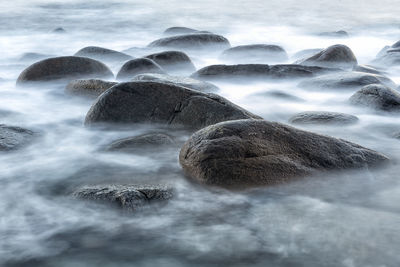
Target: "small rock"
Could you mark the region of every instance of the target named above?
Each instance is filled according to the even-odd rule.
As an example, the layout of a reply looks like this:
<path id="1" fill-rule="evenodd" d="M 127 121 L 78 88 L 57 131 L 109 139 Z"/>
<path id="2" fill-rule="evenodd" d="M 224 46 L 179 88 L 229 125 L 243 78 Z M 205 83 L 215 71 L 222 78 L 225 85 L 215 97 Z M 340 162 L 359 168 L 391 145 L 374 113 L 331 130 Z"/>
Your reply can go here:
<path id="1" fill-rule="evenodd" d="M 244 189 L 251 187 L 273 185 L 294 180 L 317 172 L 324 171 L 342 170 L 355 168 L 372 167 L 388 161 L 387 157 L 377 152 L 347 141 L 297 129 L 283 124 L 259 120 L 235 120 L 212 125 L 195 132 L 184 145 L 180 152 L 179 161 L 186 175 L 196 181 L 204 184 L 233 189 Z"/>
<path id="2" fill-rule="evenodd" d="M 52 33 L 66 33 L 66 30 L 64 28 L 60 27 L 54 29 L 53 28 Z"/>
<path id="3" fill-rule="evenodd" d="M 277 45 L 256 44 L 252 45 L 245 45 L 233 47 L 226 50 L 221 54 L 221 59 L 232 61 L 238 61 L 248 63 L 266 63 L 271 62 L 286 61 L 288 58 L 286 51 L 281 47 Z"/>
<path id="4" fill-rule="evenodd" d="M 397 91 L 386 86 L 379 84 L 371 84 L 364 87 L 351 96 L 349 100 L 352 104 L 365 106 L 384 111 L 400 111 L 400 93 Z"/>
<path id="5" fill-rule="evenodd" d="M 343 30 L 338 30 L 340 31 L 326 32 L 320 33 L 319 36 L 327 37 L 344 38 L 345 38 L 349 37 L 349 34 L 347 32 Z"/>
<path id="6" fill-rule="evenodd" d="M 124 53 L 109 49 L 100 47 L 93 46 L 90 46 L 83 48 L 77 52 L 76 52 L 74 56 L 86 57 L 102 61 L 125 61 L 133 59 L 133 57 Z"/>
<path id="7" fill-rule="evenodd" d="M 293 124 L 317 124 L 330 125 L 328 124 L 337 125 L 344 125 L 357 123 L 359 119 L 355 116 L 348 114 L 335 112 L 317 111 L 305 111 L 307 112 L 302 112 L 295 115 L 289 119 L 289 122 Z"/>
<path id="8" fill-rule="evenodd" d="M 146 134 L 138 136 L 130 137 L 117 140 L 108 145 L 105 150 L 108 151 L 130 152 L 134 152 L 143 151 L 143 149 L 158 149 L 161 147 L 171 146 L 176 144 L 172 137 L 168 135 L 161 133 L 152 133 L 150 134 Z"/>
<path id="9" fill-rule="evenodd" d="M 96 201 L 113 204 L 127 211 L 135 211 L 144 206 L 147 205 L 158 202 L 167 201 L 173 197 L 173 189 L 163 186 L 157 186 L 151 185 L 147 186 L 143 185 L 100 185 L 98 186 L 88 186 L 77 189 L 73 194 L 74 197 L 79 199 Z"/>
<path id="10" fill-rule="evenodd" d="M 147 58 L 137 58 L 139 59 L 134 59 L 127 62 L 122 66 L 116 77 L 117 80 L 128 80 L 132 79 L 135 75 L 146 73 L 150 73 L 165 74 L 165 72 L 162 67 L 152 60 Z"/>
<path id="11" fill-rule="evenodd" d="M 228 40 L 223 36 L 210 33 L 192 33 L 194 34 L 189 34 L 173 36 L 159 39 L 154 41 L 147 46 L 150 47 L 166 47 L 171 48 L 192 49 L 202 49 L 206 48 L 223 49 L 229 48 L 230 44 Z"/>
<path id="12" fill-rule="evenodd" d="M 96 79 L 82 79 L 78 80 L 74 80 L 69 82 L 65 88 L 66 92 L 70 94 L 83 96 L 92 97 L 96 98 L 97 97 L 105 91 L 113 86 L 117 84 L 117 82 L 112 82 Z"/>
<path id="13" fill-rule="evenodd" d="M 169 72 L 177 72 L 175 71 L 182 72 L 191 73 L 195 71 L 196 69 L 194 65 L 188 56 L 184 53 L 180 51 L 166 51 L 158 53 L 157 53 L 146 56 L 144 57 L 152 60 L 158 64 L 164 69 Z"/>
<path id="14" fill-rule="evenodd" d="M 34 132 L 30 130 L 18 127 L 3 125 L 5 124 L 1 124 L 0 127 L 0 151 L 6 151 L 15 150 L 23 147 L 30 144 L 33 140 L 35 136 Z"/>

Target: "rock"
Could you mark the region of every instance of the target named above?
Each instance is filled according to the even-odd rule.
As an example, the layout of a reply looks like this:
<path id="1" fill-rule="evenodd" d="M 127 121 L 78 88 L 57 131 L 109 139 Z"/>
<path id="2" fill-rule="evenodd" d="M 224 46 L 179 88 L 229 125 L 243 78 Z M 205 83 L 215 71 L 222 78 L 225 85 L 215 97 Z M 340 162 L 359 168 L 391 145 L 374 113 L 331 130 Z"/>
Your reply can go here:
<path id="1" fill-rule="evenodd" d="M 92 97 L 97 97 L 105 91 L 113 86 L 117 84 L 117 82 L 112 82 L 96 79 L 79 79 L 81 80 L 76 80 L 70 81 L 67 85 L 65 89 L 67 93 L 75 95 L 85 96 Z"/>
<path id="2" fill-rule="evenodd" d="M 248 78 L 268 79 L 283 78 L 299 78 L 308 77 L 333 71 L 337 71 L 337 69 L 332 69 L 313 66 L 305 66 L 292 64 L 280 65 L 254 64 L 241 64 L 237 65 L 213 65 L 204 67 L 191 75 L 192 78 L 196 78 L 204 80 L 230 79 L 235 78 L 241 79 Z"/>
<path id="3" fill-rule="evenodd" d="M 225 49 L 230 47 L 229 41 L 223 36 L 210 33 L 192 33 L 194 34 L 189 34 L 173 36 L 159 39 L 154 41 L 147 46 L 150 47 L 164 47 L 171 48 L 192 49 L 203 49 L 207 48 L 220 49 Z"/>
<path id="4" fill-rule="evenodd" d="M 85 124 L 89 126 L 94 124 L 105 123 L 117 123 L 121 124 L 144 123 L 153 123 L 170 125 L 175 126 L 183 126 L 190 129 L 198 129 L 219 122 L 229 120 L 249 118 L 259 119 L 261 118 L 235 105 L 222 97 L 212 94 L 206 94 L 183 87 L 169 84 L 153 82 L 128 82 L 118 84 L 108 90 L 98 98 L 86 115 Z"/>
<path id="5" fill-rule="evenodd" d="M 372 66 L 368 65 L 356 65 L 355 67 L 354 65 L 353 71 L 360 72 L 370 73 L 374 74 L 378 74 L 383 75 L 384 73 L 383 71 L 379 70 L 376 68 Z"/>
<path id="6" fill-rule="evenodd" d="M 400 41 L 398 41 L 391 46 L 393 48 L 400 48 Z"/>
<path id="7" fill-rule="evenodd" d="M 382 54 L 374 60 L 373 59 L 372 64 L 377 65 L 381 67 L 388 68 L 386 67 L 396 66 L 400 65 L 400 49 L 399 51 L 393 50 L 388 50 Z"/>
<path id="8" fill-rule="evenodd" d="M 317 111 L 305 111 L 307 112 L 302 112 L 295 115 L 289 119 L 289 122 L 293 124 L 320 124 L 327 125 L 331 124 L 338 125 L 352 124 L 357 123 L 359 119 L 355 116 L 348 114 L 335 112 Z"/>
<path id="9" fill-rule="evenodd" d="M 173 189 L 164 186 L 144 185 L 100 185 L 98 186 L 88 186 L 77 189 L 73 194 L 75 198 L 113 204 L 127 211 L 135 211 L 144 206 L 150 204 L 170 200 L 173 196 Z"/>
<path id="10" fill-rule="evenodd" d="M 157 150 L 161 147 L 171 146 L 176 144 L 172 137 L 168 135 L 161 133 L 153 133 L 151 134 L 146 134 L 138 136 L 130 137 L 117 140 L 108 145 L 105 150 L 108 151 L 131 152 L 143 151 L 143 149 L 157 149 Z"/>
<path id="11" fill-rule="evenodd" d="M 169 27 L 171 28 L 166 29 L 163 34 L 169 36 L 185 34 L 189 34 L 198 32 L 198 30 L 186 27 Z"/>
<path id="12" fill-rule="evenodd" d="M 169 72 L 176 72 L 174 71 L 191 73 L 195 71 L 196 69 L 194 65 L 188 56 L 184 53 L 180 51 L 166 51 L 158 53 L 157 53 L 145 56 L 145 58 L 151 59 L 152 60 L 158 64 L 164 69 Z"/>
<path id="13" fill-rule="evenodd" d="M 109 49 L 100 47 L 93 46 L 89 46 L 79 50 L 79 51 L 75 53 L 75 56 L 86 57 L 102 61 L 119 61 L 119 62 L 133 59 L 133 57 L 124 53 Z"/>
<path id="14" fill-rule="evenodd" d="M 347 68 L 353 68 L 353 66 L 357 65 L 357 60 L 350 48 L 344 45 L 333 45 L 310 57 L 306 59 L 295 62 L 303 65 L 314 66 L 328 67 Z"/>
<path id="15" fill-rule="evenodd" d="M 286 93 L 282 91 L 276 90 L 272 90 L 274 91 L 261 92 L 253 94 L 250 96 L 261 97 L 270 97 L 283 99 L 287 101 L 301 102 L 305 101 L 305 100 L 299 97 Z"/>
<path id="16" fill-rule="evenodd" d="M 400 93 L 397 91 L 381 84 L 371 84 L 364 87 L 351 96 L 349 100 L 352 104 L 356 105 L 360 105 L 373 108 L 378 110 L 387 111 L 400 111 Z"/>
<path id="17" fill-rule="evenodd" d="M 49 55 L 38 53 L 28 52 L 28 53 L 21 54 L 23 55 L 19 58 L 19 61 L 26 62 L 32 62 L 45 59 L 48 58 L 54 57 L 53 55 Z"/>
<path id="18" fill-rule="evenodd" d="M 232 61 L 239 61 L 247 63 L 265 63 L 273 61 L 273 62 L 278 61 L 285 61 L 289 58 L 286 52 L 282 47 L 275 45 L 257 44 L 252 45 L 245 45 L 233 47 L 226 50 L 221 54 L 221 59 Z"/>
<path id="19" fill-rule="evenodd" d="M 6 151 L 15 150 L 23 147 L 30 144 L 32 142 L 35 137 L 35 133 L 33 131 L 26 129 L 18 127 L 13 126 L 9 126 L 2 124 L 0 124 L 0 151 Z"/>
<path id="20" fill-rule="evenodd" d="M 318 89 L 358 89 L 366 85 L 379 83 L 380 84 L 384 84 L 393 88 L 395 85 L 393 81 L 386 77 L 381 75 L 373 74 L 358 72 L 342 72 L 338 73 L 330 74 L 323 75 L 316 77 L 303 81 L 298 86 L 303 88 Z"/>
<path id="21" fill-rule="evenodd" d="M 33 64 L 24 70 L 19 76 L 17 80 L 17 84 L 23 84 L 33 82 L 40 82 L 71 79 L 84 78 L 97 78 L 110 79 L 114 78 L 112 73 L 107 66 L 100 62 L 89 58 L 70 56 L 58 57 L 46 59 Z"/>
<path id="22" fill-rule="evenodd" d="M 340 31 L 328 32 L 324 32 L 319 34 L 319 36 L 328 37 L 345 38 L 349 37 L 349 35 L 346 31 L 342 30 L 338 30 Z"/>
<path id="23" fill-rule="evenodd" d="M 216 86 L 210 83 L 202 81 L 187 77 L 172 76 L 164 74 L 139 74 L 133 78 L 133 81 L 151 81 L 170 84 L 175 85 L 181 86 L 196 90 L 203 92 L 214 92 L 220 89 Z"/>
<path id="24" fill-rule="evenodd" d="M 306 49 L 296 52 L 291 58 L 295 60 L 297 60 L 307 58 L 316 54 L 322 51 L 324 49 L 320 48 L 316 48 L 314 49 Z"/>
<path id="25" fill-rule="evenodd" d="M 196 181 L 204 184 L 234 189 L 243 189 L 250 187 L 272 185 L 290 181 L 296 178 L 310 175 L 318 171 L 342 170 L 354 168 L 369 167 L 388 161 L 387 157 L 374 151 L 344 140 L 300 130 L 283 124 L 261 120 L 235 120 L 216 124 L 202 129 L 193 134 L 181 149 L 179 159 L 181 165 L 186 175 Z"/>
<path id="26" fill-rule="evenodd" d="M 52 33 L 66 33 L 66 30 L 64 28 L 60 27 L 54 29 L 53 28 Z"/>
<path id="27" fill-rule="evenodd" d="M 127 62 L 122 66 L 116 77 L 117 80 L 128 80 L 132 79 L 135 75 L 146 73 L 152 73 L 165 74 L 165 72 L 162 67 L 152 60 L 151 59 L 143 58 L 137 58 L 139 59 L 134 59 Z"/>

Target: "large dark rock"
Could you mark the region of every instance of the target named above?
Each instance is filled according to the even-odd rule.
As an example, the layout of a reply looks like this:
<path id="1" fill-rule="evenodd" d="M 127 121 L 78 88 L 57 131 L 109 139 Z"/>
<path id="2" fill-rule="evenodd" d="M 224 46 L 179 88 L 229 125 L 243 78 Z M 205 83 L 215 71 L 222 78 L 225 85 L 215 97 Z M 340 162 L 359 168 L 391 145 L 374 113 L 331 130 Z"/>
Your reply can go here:
<path id="1" fill-rule="evenodd" d="M 259 120 L 238 120 L 234 121 L 224 122 L 204 128 L 193 134 L 181 149 L 179 159 L 185 173 L 194 180 L 204 184 L 236 189 L 243 189 L 248 187 L 272 185 L 293 180 L 295 178 L 309 175 L 317 171 L 337 170 L 375 166 L 388 160 L 384 155 L 374 151 L 344 140 L 300 130 L 283 124 Z"/>
<path id="2" fill-rule="evenodd" d="M 293 64 L 279 65 L 255 64 L 240 64 L 238 65 L 213 65 L 204 67 L 191 75 L 191 77 L 206 80 L 228 79 L 239 78 L 237 79 L 250 78 L 266 79 L 287 78 L 296 78 L 311 77 L 317 74 L 321 74 L 338 70 L 314 66 L 305 66 Z"/>
<path id="3" fill-rule="evenodd" d="M 336 73 L 323 75 L 316 77 L 303 81 L 298 86 L 303 88 L 318 89 L 354 89 L 356 90 L 366 85 L 373 84 L 384 84 L 391 87 L 396 87 L 395 83 L 385 76 L 374 74 L 359 72 L 342 72 Z"/>
<path id="4" fill-rule="evenodd" d="M 163 186 L 145 185 L 100 185 L 98 186 L 87 186 L 77 189 L 73 194 L 74 197 L 79 199 L 95 201 L 104 203 L 113 204 L 127 211 L 135 211 L 144 206 L 149 204 L 166 201 L 173 197 L 173 191 L 171 188 Z"/>
<path id="5" fill-rule="evenodd" d="M 151 134 L 146 134 L 120 139 L 113 142 L 105 148 L 106 151 L 131 152 L 139 152 L 145 149 L 157 149 L 157 150 L 161 147 L 171 146 L 176 144 L 173 138 L 167 134 L 159 133 L 149 133 Z"/>
<path id="6" fill-rule="evenodd" d="M 198 30 L 186 27 L 182 27 L 176 26 L 178 27 L 171 27 L 166 29 L 163 34 L 169 36 L 184 34 L 189 34 L 198 32 Z"/>
<path id="7" fill-rule="evenodd" d="M 30 144 L 33 140 L 35 138 L 35 134 L 33 131 L 19 127 L 9 126 L 1 124 L 0 127 L 0 151 L 6 151 L 15 150 L 23 147 Z"/>
<path id="8" fill-rule="evenodd" d="M 109 89 L 99 97 L 88 112 L 86 116 L 85 124 L 89 125 L 101 123 L 118 123 L 122 124 L 139 123 L 154 123 L 178 126 L 182 126 L 192 129 L 198 129 L 222 121 L 249 118 L 261 118 L 235 105 L 222 97 L 212 94 L 206 94 L 183 87 L 169 84 L 153 82 L 130 82 L 126 83 L 121 83 Z"/>
<path id="9" fill-rule="evenodd" d="M 57 80 L 62 80 L 82 78 L 97 78 L 110 79 L 115 78 L 107 66 L 100 62 L 89 58 L 83 57 L 67 56 L 65 57 L 58 57 L 46 59 L 33 64 L 24 70 L 19 76 L 17 80 L 17 84 L 21 84 L 33 82 L 41 82 Z"/>
<path id="10" fill-rule="evenodd" d="M 147 58 L 137 58 L 139 59 L 134 59 L 127 62 L 122 66 L 116 77 L 117 80 L 128 80 L 132 79 L 135 75 L 146 73 L 152 73 L 165 74 L 165 72 L 162 67 L 152 60 Z"/>
<path id="11" fill-rule="evenodd" d="M 174 71 L 191 73 L 195 71 L 196 69 L 194 65 L 188 56 L 184 53 L 180 51 L 165 51 L 163 52 L 157 53 L 145 56 L 145 58 L 148 58 L 152 60 L 158 64 L 164 69 L 169 72 L 171 71 L 174 72 Z"/>
<path id="12" fill-rule="evenodd" d="M 107 61 L 125 61 L 133 59 L 133 57 L 124 53 L 109 49 L 101 47 L 92 46 L 88 46 L 79 50 L 79 51 L 75 53 L 75 56 L 87 57 L 90 58 L 102 61 L 102 60 Z"/>
<path id="13" fill-rule="evenodd" d="M 118 82 L 103 81 L 105 80 L 95 79 L 77 79 L 79 80 L 74 80 L 69 82 L 66 87 L 65 89 L 67 93 L 75 95 L 85 96 L 90 97 L 97 97 L 105 91 L 115 85 Z"/>
<path id="14" fill-rule="evenodd" d="M 293 124 L 317 124 L 330 125 L 328 124 L 336 125 L 355 124 L 359 119 L 355 116 L 348 114 L 336 112 L 318 111 L 305 111 L 307 112 L 302 112 L 295 115 L 290 118 L 289 122 Z"/>
<path id="15" fill-rule="evenodd" d="M 154 41 L 147 46 L 150 47 L 163 47 L 172 48 L 193 49 L 202 49 L 206 48 L 221 49 L 225 49 L 230 47 L 229 41 L 223 36 L 210 33 L 192 33 L 194 34 L 189 34 L 173 36 L 159 39 Z"/>
<path id="16" fill-rule="evenodd" d="M 353 68 L 353 66 L 357 65 L 357 60 L 350 48 L 344 45 L 333 45 L 306 59 L 296 62 L 303 65 L 316 66 L 326 67 L 349 68 Z"/>
<path id="17" fill-rule="evenodd" d="M 196 90 L 203 92 L 214 92 L 220 89 L 216 86 L 208 82 L 202 81 L 187 77 L 173 76 L 168 75 L 164 74 L 141 74 L 136 76 L 135 76 L 133 80 L 142 81 L 151 81 L 170 84 L 175 85 L 181 86 Z"/>
<path id="18" fill-rule="evenodd" d="M 288 58 L 286 51 L 281 47 L 277 45 L 255 44 L 253 45 L 245 45 L 233 47 L 226 50 L 221 54 L 221 58 L 225 60 L 234 61 L 238 61 L 248 63 L 264 63 L 282 61 L 286 61 Z"/>
<path id="19" fill-rule="evenodd" d="M 354 94 L 349 99 L 352 104 L 364 106 L 372 108 L 379 110 L 388 111 L 400 111 L 400 93 L 397 91 L 386 86 L 379 84 L 372 84 L 363 87 L 358 91 Z"/>

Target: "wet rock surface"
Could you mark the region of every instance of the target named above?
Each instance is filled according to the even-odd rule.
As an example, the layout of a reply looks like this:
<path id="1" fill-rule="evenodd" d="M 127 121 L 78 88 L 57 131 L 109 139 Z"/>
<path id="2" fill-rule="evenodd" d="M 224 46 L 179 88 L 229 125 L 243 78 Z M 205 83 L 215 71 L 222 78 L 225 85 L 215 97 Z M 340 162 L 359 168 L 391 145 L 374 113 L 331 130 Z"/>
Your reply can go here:
<path id="1" fill-rule="evenodd" d="M 377 166 L 388 160 L 384 155 L 374 151 L 344 140 L 300 130 L 283 124 L 259 120 L 239 120 L 219 123 L 200 130 L 192 135 L 182 148 L 179 157 L 180 163 L 187 176 L 196 181 L 203 184 L 234 189 L 244 189 L 250 187 L 272 185 L 292 181 L 296 178 L 306 176 L 318 171 L 328 171 Z"/>
<path id="2" fill-rule="evenodd" d="M 64 90 L 69 94 L 89 97 L 93 97 L 93 98 L 97 97 L 105 91 L 113 86 L 117 84 L 117 82 L 103 81 L 105 80 L 95 79 L 77 79 L 79 80 L 74 80 L 69 82 Z"/>
<path id="3" fill-rule="evenodd" d="M 36 136 L 36 135 L 33 131 L 19 127 L 0 124 L 0 151 L 7 151 L 16 150 L 24 147 L 32 143 L 32 142 Z"/>
<path id="4" fill-rule="evenodd" d="M 146 73 L 152 73 L 165 74 L 165 72 L 162 67 L 152 60 L 147 58 L 137 58 L 139 59 L 134 59 L 127 62 L 122 66 L 117 75 L 116 78 L 118 80 L 124 81 L 132 79 L 135 75 Z"/>
<path id="5" fill-rule="evenodd" d="M 348 114 L 336 112 L 320 111 L 306 111 L 297 114 L 293 116 L 288 121 L 293 124 L 311 124 L 334 125 L 344 125 L 353 124 L 357 123 L 359 119 L 356 116 Z"/>
<path id="6" fill-rule="evenodd" d="M 169 72 L 170 71 L 175 72 L 173 71 L 178 71 L 190 73 L 194 72 L 196 69 L 190 58 L 183 52 L 179 51 L 163 51 L 165 52 L 161 52 L 145 56 L 145 58 L 151 59 L 152 60 L 158 64 L 164 69 Z"/>
<path id="7" fill-rule="evenodd" d="M 350 97 L 349 101 L 354 105 L 364 106 L 378 110 L 385 111 L 400 111 L 400 93 L 396 90 L 390 88 L 386 86 L 379 84 L 372 84 L 363 87 L 358 91 Z"/>
<path id="8" fill-rule="evenodd" d="M 190 34 L 187 34 L 168 37 L 159 39 L 152 42 L 147 47 L 162 47 L 173 48 L 194 49 L 202 49 L 206 48 L 223 49 L 229 48 L 230 44 L 228 40 L 223 36 L 210 33 L 194 33 Z"/>
<path id="9" fill-rule="evenodd" d="M 154 123 L 165 124 L 173 126 L 183 126 L 190 129 L 198 129 L 219 122 L 229 120 L 251 118 L 258 119 L 261 118 L 247 111 L 219 96 L 212 94 L 206 94 L 183 87 L 169 84 L 153 82 L 128 82 L 118 84 L 108 90 L 98 98 L 86 115 L 85 124 L 89 125 L 109 123 L 123 124 L 142 123 Z"/>
<path id="10" fill-rule="evenodd" d="M 137 136 L 129 137 L 117 140 L 108 145 L 105 149 L 106 151 L 131 152 L 139 152 L 145 149 L 150 149 L 155 150 L 164 147 L 176 145 L 176 143 L 172 137 L 166 134 L 162 133 L 150 133 Z"/>
<path id="11" fill-rule="evenodd" d="M 74 56 L 86 57 L 102 61 L 102 60 L 107 61 L 125 61 L 133 59 L 133 57 L 124 53 L 113 50 L 106 48 L 94 46 L 89 46 L 79 50 L 79 51 L 74 54 Z"/>
<path id="12" fill-rule="evenodd" d="M 198 30 L 186 27 L 174 26 L 176 27 L 171 27 L 166 29 L 163 34 L 169 36 L 177 35 L 182 34 L 187 34 L 194 33 L 198 32 Z"/>

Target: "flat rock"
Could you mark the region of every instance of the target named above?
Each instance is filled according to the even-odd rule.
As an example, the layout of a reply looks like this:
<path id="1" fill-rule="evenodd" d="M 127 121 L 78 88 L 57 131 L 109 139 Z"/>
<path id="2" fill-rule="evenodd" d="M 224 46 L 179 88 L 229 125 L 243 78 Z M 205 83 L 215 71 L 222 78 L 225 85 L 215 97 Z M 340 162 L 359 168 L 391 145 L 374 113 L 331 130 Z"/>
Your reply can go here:
<path id="1" fill-rule="evenodd" d="M 386 156 L 374 151 L 344 140 L 297 129 L 283 124 L 261 120 L 237 120 L 215 124 L 195 132 L 184 145 L 180 152 L 179 160 L 182 167 L 187 176 L 196 181 L 203 184 L 234 189 L 244 189 L 250 187 L 265 186 L 288 182 L 300 177 L 310 175 L 316 172 L 339 170 L 376 166 L 389 160 Z"/>
<path id="2" fill-rule="evenodd" d="M 127 54 L 113 50 L 106 48 L 94 46 L 89 46 L 81 49 L 73 55 L 75 56 L 86 57 L 102 61 L 125 61 L 133 59 L 133 57 Z"/>
<path id="3" fill-rule="evenodd" d="M 111 79 L 115 77 L 106 65 L 96 60 L 84 57 L 67 56 L 65 57 L 58 57 L 45 59 L 31 65 L 22 72 L 17 79 L 17 83 L 18 85 L 34 82 L 42 82 L 58 80 L 67 80 L 83 78 L 94 78 Z"/>
<path id="4" fill-rule="evenodd" d="M 140 81 L 151 81 L 176 85 L 185 87 L 203 92 L 214 92 L 219 90 L 219 88 L 211 83 L 194 79 L 193 78 L 177 76 L 173 76 L 164 74 L 139 74 L 133 78 L 133 80 Z"/>
<path id="5" fill-rule="evenodd" d="M 117 80 L 121 80 L 124 81 L 132 79 L 135 76 L 139 74 L 148 73 L 152 73 L 165 74 L 165 72 L 162 67 L 152 60 L 147 58 L 138 58 L 129 61 L 124 64 L 121 68 L 116 77 Z"/>
<path id="6" fill-rule="evenodd" d="M 67 93 L 71 94 L 76 95 L 91 97 L 97 97 L 105 91 L 113 86 L 117 84 L 117 82 L 103 81 L 105 80 L 95 79 L 80 79 L 76 80 L 73 80 L 68 83 L 65 89 Z"/>
<path id="7" fill-rule="evenodd" d="M 191 34 L 187 34 L 168 37 L 159 39 L 154 41 L 147 46 L 150 47 L 164 47 L 171 48 L 192 49 L 202 49 L 206 48 L 221 49 L 225 49 L 230 47 L 229 41 L 223 36 L 210 33 L 195 33 Z"/>
<path id="8" fill-rule="evenodd" d="M 400 93 L 397 91 L 386 86 L 379 84 L 372 84 L 363 87 L 358 91 L 350 97 L 349 102 L 355 105 L 359 105 L 384 111 L 400 111 Z"/>
<path id="9" fill-rule="evenodd" d="M 176 72 L 174 71 L 191 73 L 195 71 L 196 69 L 190 58 L 183 52 L 179 51 L 166 51 L 157 53 L 155 53 L 144 57 L 152 60 L 158 64 L 164 69 L 169 72 Z"/>
<path id="10" fill-rule="evenodd" d="M 173 138 L 167 134 L 161 133 L 148 133 L 150 134 L 145 134 L 137 136 L 129 137 L 117 140 L 108 145 L 105 150 L 107 151 L 130 152 L 135 152 L 142 151 L 145 149 L 157 149 L 157 150 L 161 147 L 171 146 L 176 144 Z"/>
<path id="11" fill-rule="evenodd" d="M 251 45 L 243 45 L 230 48 L 224 51 L 221 55 L 221 59 L 232 61 L 237 61 L 249 63 L 264 63 L 273 62 L 284 61 L 288 60 L 288 56 L 286 52 L 282 47 L 277 45 L 257 44 Z"/>
<path id="12" fill-rule="evenodd" d="M 302 81 L 298 86 L 303 88 L 318 89 L 358 89 L 366 85 L 373 84 L 383 84 L 392 87 L 396 87 L 395 83 L 385 76 L 374 74 L 359 72 L 342 72 L 338 73 L 335 73 L 323 75 Z"/>
<path id="13" fill-rule="evenodd" d="M 198 129 L 222 121 L 249 118 L 259 119 L 261 118 L 247 111 L 219 96 L 212 94 L 206 94 L 180 86 L 163 83 L 142 81 L 134 82 L 121 83 L 109 89 L 98 98 L 86 115 L 85 124 L 88 125 L 109 123 L 120 124 L 147 123 L 152 123 L 176 126 L 183 126 L 189 129 Z"/>
<path id="14" fill-rule="evenodd" d="M 295 115 L 290 118 L 289 122 L 293 124 L 313 124 L 334 125 L 345 125 L 357 123 L 359 119 L 355 116 L 348 114 L 336 112 L 320 111 L 305 111 L 307 112 L 302 112 Z"/>
<path id="15" fill-rule="evenodd" d="M 191 75 L 191 77 L 206 80 L 231 79 L 237 78 L 238 79 L 250 78 L 265 79 L 299 78 L 310 77 L 314 76 L 314 75 L 326 73 L 334 71 L 338 71 L 338 69 L 333 69 L 314 66 L 307 66 L 292 64 L 275 65 L 259 64 L 239 64 L 237 65 L 212 65 L 204 67 Z"/>
<path id="16" fill-rule="evenodd" d="M 303 65 L 314 66 L 329 67 L 342 68 L 352 68 L 357 64 L 357 60 L 350 48 L 344 45 L 333 45 L 308 58 L 295 62 Z"/>
<path id="17" fill-rule="evenodd" d="M 13 126 L 9 126 L 2 124 L 0 124 L 0 151 L 9 151 L 18 149 L 30 144 L 33 140 L 35 138 L 35 134 L 33 131 L 26 129 L 18 127 Z"/>
<path id="18" fill-rule="evenodd" d="M 121 208 L 128 211 L 135 211 L 144 206 L 154 203 L 167 201 L 173 197 L 173 189 L 164 186 L 144 185 L 99 185 L 97 186 L 87 186 L 77 189 L 73 194 L 74 197 L 80 199 L 94 201 L 116 205 Z"/>

